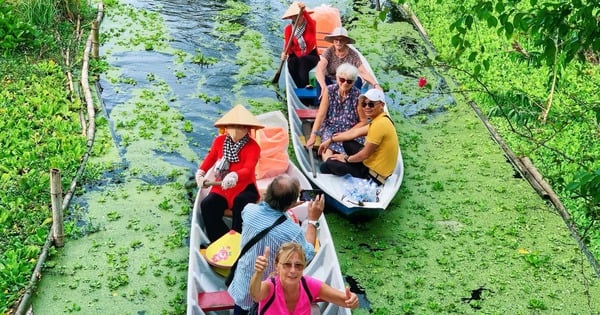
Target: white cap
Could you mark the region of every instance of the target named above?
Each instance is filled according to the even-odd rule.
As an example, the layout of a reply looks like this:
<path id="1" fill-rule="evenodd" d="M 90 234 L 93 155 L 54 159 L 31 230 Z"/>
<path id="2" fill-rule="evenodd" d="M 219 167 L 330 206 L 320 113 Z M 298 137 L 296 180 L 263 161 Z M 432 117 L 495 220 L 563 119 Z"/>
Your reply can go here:
<path id="1" fill-rule="evenodd" d="M 370 89 L 365 93 L 360 95 L 359 99 L 365 98 L 365 97 L 371 101 L 380 101 L 384 103 L 385 103 L 385 96 L 383 92 L 377 89 Z"/>

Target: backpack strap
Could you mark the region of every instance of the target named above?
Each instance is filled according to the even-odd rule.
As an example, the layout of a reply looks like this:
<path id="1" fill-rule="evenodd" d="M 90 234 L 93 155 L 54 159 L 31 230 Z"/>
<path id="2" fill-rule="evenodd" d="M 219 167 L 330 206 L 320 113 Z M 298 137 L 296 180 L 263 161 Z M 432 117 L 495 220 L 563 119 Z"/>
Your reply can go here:
<path id="1" fill-rule="evenodd" d="M 259 315 L 264 315 L 264 314 L 274 301 L 275 295 L 276 294 L 275 289 L 276 283 L 274 277 L 271 277 L 270 279 L 273 285 L 273 293 L 267 302 L 261 310 L 260 309 Z"/>
<path id="2" fill-rule="evenodd" d="M 306 280 L 304 276 L 302 276 L 301 279 L 302 285 L 308 297 L 310 302 L 312 303 L 313 302 L 313 298 L 312 295 L 309 290 L 308 287 Z"/>

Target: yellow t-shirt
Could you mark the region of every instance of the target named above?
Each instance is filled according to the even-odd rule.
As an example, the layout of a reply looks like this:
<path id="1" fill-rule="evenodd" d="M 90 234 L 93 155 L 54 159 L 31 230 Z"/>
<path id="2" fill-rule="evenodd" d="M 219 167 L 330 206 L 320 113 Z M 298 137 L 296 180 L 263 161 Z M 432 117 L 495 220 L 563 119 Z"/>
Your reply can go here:
<path id="1" fill-rule="evenodd" d="M 395 168 L 398 156 L 399 148 L 398 139 L 395 128 L 391 120 L 385 113 L 382 113 L 374 118 L 369 125 L 366 141 L 378 145 L 377 148 L 373 154 L 363 161 L 363 164 L 372 170 L 383 176 L 388 176 L 392 174 Z"/>

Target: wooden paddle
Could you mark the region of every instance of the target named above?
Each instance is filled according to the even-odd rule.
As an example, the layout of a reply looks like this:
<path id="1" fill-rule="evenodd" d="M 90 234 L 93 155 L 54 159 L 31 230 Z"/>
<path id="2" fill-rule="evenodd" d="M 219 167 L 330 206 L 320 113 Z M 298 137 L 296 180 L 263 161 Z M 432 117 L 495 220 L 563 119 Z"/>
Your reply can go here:
<path id="1" fill-rule="evenodd" d="M 312 149 L 312 147 L 308 148 L 307 148 L 312 171 L 313 175 L 313 178 L 316 178 L 317 176 L 316 170 L 315 167 L 313 154 Z"/>
<path id="2" fill-rule="evenodd" d="M 221 181 L 205 181 L 203 184 L 203 188 L 206 187 L 221 185 Z"/>
<path id="3" fill-rule="evenodd" d="M 304 10 L 304 9 L 305 8 L 301 9 L 296 18 L 293 24 L 292 29 L 290 36 L 289 41 L 286 43 L 284 52 L 286 52 L 287 53 L 290 47 L 293 40 L 294 34 L 297 27 L 298 19 L 299 21 L 300 16 Z M 278 83 L 283 65 L 284 65 L 284 62 L 288 59 L 285 59 L 281 61 L 275 76 L 272 81 L 272 85 Z"/>

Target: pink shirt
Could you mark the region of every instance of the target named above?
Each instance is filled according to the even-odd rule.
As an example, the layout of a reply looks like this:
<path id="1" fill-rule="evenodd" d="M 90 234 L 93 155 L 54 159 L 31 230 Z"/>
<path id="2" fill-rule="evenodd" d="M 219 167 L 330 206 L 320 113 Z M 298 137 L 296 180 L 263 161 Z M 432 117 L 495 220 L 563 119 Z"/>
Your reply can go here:
<path id="1" fill-rule="evenodd" d="M 273 302 L 268 308 L 264 314 L 267 315 L 311 315 L 311 303 L 301 282 L 299 284 L 299 288 L 300 292 L 298 301 L 293 312 L 290 313 L 286 305 L 283 289 L 279 277 L 275 277 L 276 284 L 275 287 L 276 291 L 275 294 L 275 298 Z M 304 275 L 308 288 L 314 300 L 317 298 L 323 283 L 319 280 L 306 275 Z M 259 310 L 262 310 L 263 305 L 273 296 L 273 285 L 270 279 L 264 280 L 269 284 L 270 288 L 268 296 L 263 300 L 259 302 Z"/>

